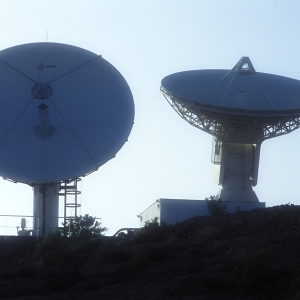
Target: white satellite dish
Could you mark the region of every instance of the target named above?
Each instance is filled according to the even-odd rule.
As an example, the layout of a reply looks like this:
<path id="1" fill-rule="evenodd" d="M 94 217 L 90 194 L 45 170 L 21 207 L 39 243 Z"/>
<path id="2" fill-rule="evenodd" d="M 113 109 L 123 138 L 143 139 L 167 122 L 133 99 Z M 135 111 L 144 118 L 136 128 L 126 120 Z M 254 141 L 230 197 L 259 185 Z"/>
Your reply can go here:
<path id="1" fill-rule="evenodd" d="M 198 70 L 176 73 L 163 78 L 161 85 L 161 91 L 171 106 L 181 117 L 192 125 L 212 135 L 213 143 L 212 160 L 214 167 L 216 182 L 222 186 L 220 193 L 221 200 L 230 201 L 259 202 L 252 188 L 257 184 L 260 148 L 262 141 L 292 132 L 300 127 L 300 81 L 293 79 L 270 74 L 256 72 L 249 58 L 244 56 L 231 70 Z"/>
<path id="2" fill-rule="evenodd" d="M 129 87 L 122 75 L 109 63 L 100 56 L 86 50 L 69 45 L 54 43 L 35 43 L 16 46 L 0 51 L 0 176 L 14 181 L 28 184 L 35 187 L 36 198 L 40 198 L 40 186 L 52 186 L 52 190 L 47 195 L 47 204 L 41 204 L 39 200 L 34 201 L 34 213 L 39 216 L 56 218 L 55 222 L 57 228 L 58 206 L 52 202 L 58 202 L 58 188 L 60 183 L 84 176 L 96 170 L 102 165 L 115 156 L 127 140 L 133 126 L 134 114 L 134 104 L 132 95 Z M 42 225 L 44 233 L 54 226 L 49 224 Z M 52 211 L 50 216 L 47 212 Z"/>

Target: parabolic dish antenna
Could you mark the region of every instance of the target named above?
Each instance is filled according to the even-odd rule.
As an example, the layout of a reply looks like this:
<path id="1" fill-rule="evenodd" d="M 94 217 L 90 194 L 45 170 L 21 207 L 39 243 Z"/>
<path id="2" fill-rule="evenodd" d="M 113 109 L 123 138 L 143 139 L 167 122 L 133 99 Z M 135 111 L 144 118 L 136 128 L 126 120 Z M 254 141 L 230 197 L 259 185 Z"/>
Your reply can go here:
<path id="1" fill-rule="evenodd" d="M 300 81 L 282 76 L 256 72 L 249 58 L 244 56 L 231 70 L 195 70 L 176 73 L 165 77 L 161 83 L 161 91 L 171 106 L 181 117 L 192 125 L 212 135 L 213 139 L 212 161 L 214 166 L 215 181 L 223 186 L 220 192 L 221 200 L 232 201 L 258 202 L 257 198 L 251 187 L 257 185 L 259 158 L 261 144 L 264 140 L 292 132 L 300 127 Z"/>
<path id="2" fill-rule="evenodd" d="M 250 141 L 253 137 L 265 139 L 270 138 L 287 133 L 299 127 L 300 105 L 300 81 L 282 76 L 256 72 L 249 58 L 244 56 L 231 70 L 196 70 L 181 72 L 169 75 L 162 80 L 161 87 L 162 92 L 176 111 L 193 125 L 217 137 L 227 136 L 234 140 L 238 135 L 240 139 Z"/>
<path id="3" fill-rule="evenodd" d="M 126 141 L 132 129 L 134 117 L 134 106 L 133 99 L 130 89 L 122 75 L 109 63 L 100 56 L 86 50 L 69 45 L 54 43 L 33 43 L 13 47 L 0 51 L 0 176 L 19 182 L 30 184 L 38 184 L 57 183 L 85 175 L 95 170 L 115 156 Z"/>

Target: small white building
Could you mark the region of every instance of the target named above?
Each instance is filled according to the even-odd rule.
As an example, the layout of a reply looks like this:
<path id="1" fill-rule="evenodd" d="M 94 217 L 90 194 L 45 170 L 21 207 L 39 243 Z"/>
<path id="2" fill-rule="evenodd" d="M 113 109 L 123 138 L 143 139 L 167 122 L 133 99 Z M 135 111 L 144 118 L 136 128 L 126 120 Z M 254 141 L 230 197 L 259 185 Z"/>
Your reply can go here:
<path id="1" fill-rule="evenodd" d="M 193 217 L 198 216 L 202 216 L 209 215 L 207 204 L 205 200 L 197 200 L 175 199 L 168 199 L 160 198 L 145 210 L 138 216 L 140 220 L 140 227 L 143 227 L 147 221 L 152 221 L 156 218 L 158 218 L 158 222 L 160 225 L 163 221 L 168 225 L 175 224 Z M 228 213 L 234 213 L 238 211 L 247 211 L 258 208 L 265 208 L 265 202 L 255 202 L 233 201 L 225 201 Z"/>

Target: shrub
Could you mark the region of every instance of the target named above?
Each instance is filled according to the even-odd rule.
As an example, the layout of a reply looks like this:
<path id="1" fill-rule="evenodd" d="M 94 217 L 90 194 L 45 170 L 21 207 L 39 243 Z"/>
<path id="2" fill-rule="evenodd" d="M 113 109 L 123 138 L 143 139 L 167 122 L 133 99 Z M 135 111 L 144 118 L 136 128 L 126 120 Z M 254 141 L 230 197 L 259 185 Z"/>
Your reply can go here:
<path id="1" fill-rule="evenodd" d="M 97 221 L 95 217 L 92 217 L 87 214 L 83 216 L 76 217 L 73 219 L 71 219 L 65 224 L 66 234 L 67 237 L 73 237 L 88 238 L 102 235 L 108 229 L 105 227 L 101 228 L 101 222 Z"/>
<path id="2" fill-rule="evenodd" d="M 145 220 L 144 227 L 155 227 L 159 226 L 159 221 L 158 223 L 159 218 L 157 217 L 154 218 L 150 220 L 146 221 Z"/>
<path id="3" fill-rule="evenodd" d="M 53 231 L 55 232 L 50 231 L 45 238 L 44 238 L 37 244 L 36 249 L 36 253 L 37 255 L 41 255 L 47 252 L 54 250 L 60 250 L 68 248 L 68 241 L 64 237 L 61 232 L 60 230 Z"/>
<path id="4" fill-rule="evenodd" d="M 205 199 L 207 206 L 208 211 L 211 216 L 219 216 L 227 214 L 227 204 L 221 200 L 218 196 L 210 196 L 210 197 Z"/>
<path id="5" fill-rule="evenodd" d="M 64 229 L 60 229 L 53 232 L 49 232 L 43 240 L 37 244 L 36 249 L 36 254 L 41 255 L 53 250 L 83 250 L 89 247 L 87 241 L 89 238 L 99 236 L 103 234 L 108 229 L 105 227 L 101 228 L 101 222 L 97 221 L 95 217 L 92 217 L 87 214 L 83 216 L 76 217 L 70 220 L 65 224 Z"/>
<path id="6" fill-rule="evenodd" d="M 244 290 L 249 290 L 253 289 L 257 291 L 260 291 L 268 286 L 272 287 L 273 284 L 285 276 L 280 269 L 274 268 L 274 265 L 278 259 L 277 254 L 279 250 L 275 247 L 267 246 L 267 247 L 255 250 L 242 253 L 238 256 L 234 270 L 234 280 L 237 287 Z"/>

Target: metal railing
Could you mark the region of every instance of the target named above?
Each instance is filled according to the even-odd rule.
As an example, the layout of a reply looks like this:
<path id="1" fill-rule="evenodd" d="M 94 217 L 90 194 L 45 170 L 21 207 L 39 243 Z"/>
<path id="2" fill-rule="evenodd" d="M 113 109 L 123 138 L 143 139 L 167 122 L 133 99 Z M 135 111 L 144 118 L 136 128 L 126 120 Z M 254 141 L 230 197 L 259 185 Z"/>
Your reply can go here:
<path id="1" fill-rule="evenodd" d="M 0 236 L 39 236 L 37 237 L 43 236 L 42 232 L 43 216 L 21 215 L 0 215 Z M 73 216 L 69 216 L 67 217 L 44 217 L 47 219 L 57 219 L 57 223 L 55 228 L 49 228 L 53 231 L 59 228 L 63 229 L 63 225 L 65 221 L 73 220 L 77 217 Z M 66 228 L 66 232 L 68 232 L 70 228 Z M 95 220 L 99 220 L 102 218 L 95 218 Z"/>
<path id="2" fill-rule="evenodd" d="M 40 236 L 42 230 L 41 226 L 43 217 L 38 217 L 30 215 L 0 215 L 0 235 L 13 236 L 28 236 L 33 235 Z M 64 221 L 64 217 L 56 217 L 58 220 L 57 227 L 61 226 L 62 222 Z"/>

